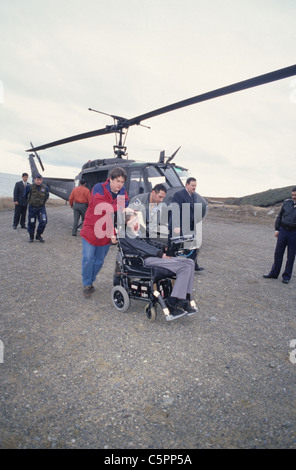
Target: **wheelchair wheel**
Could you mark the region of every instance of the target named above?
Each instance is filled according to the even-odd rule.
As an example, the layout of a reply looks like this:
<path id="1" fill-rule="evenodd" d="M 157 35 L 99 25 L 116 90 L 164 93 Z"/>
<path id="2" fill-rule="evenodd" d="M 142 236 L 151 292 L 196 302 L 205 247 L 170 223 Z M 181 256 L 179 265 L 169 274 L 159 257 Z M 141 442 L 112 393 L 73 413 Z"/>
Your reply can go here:
<path id="1" fill-rule="evenodd" d="M 148 319 L 150 322 L 154 322 L 156 320 L 157 312 L 156 307 L 149 304 L 147 304 L 145 308 L 146 315 Z"/>
<path id="2" fill-rule="evenodd" d="M 130 299 L 126 291 L 122 286 L 118 285 L 114 287 L 113 288 L 111 292 L 111 298 L 114 305 L 117 309 L 118 310 L 122 312 L 126 312 L 128 309 L 130 305 Z"/>

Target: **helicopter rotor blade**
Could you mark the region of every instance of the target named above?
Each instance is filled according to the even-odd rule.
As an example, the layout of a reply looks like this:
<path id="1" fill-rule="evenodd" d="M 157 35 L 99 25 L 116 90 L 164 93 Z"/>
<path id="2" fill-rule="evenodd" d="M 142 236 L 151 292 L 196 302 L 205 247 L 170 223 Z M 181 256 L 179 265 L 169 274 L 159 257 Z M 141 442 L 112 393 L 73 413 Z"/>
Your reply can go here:
<path id="1" fill-rule="evenodd" d="M 127 121 L 129 125 L 133 125 L 138 124 L 142 121 L 171 111 L 205 101 L 240 91 L 250 88 L 255 87 L 275 81 L 290 77 L 291 76 L 296 75 L 296 65 L 291 66 L 262 75 L 227 86 L 181 101 L 175 103 L 155 110 L 131 119 Z"/>
<path id="2" fill-rule="evenodd" d="M 118 132 L 119 131 L 116 126 L 108 126 L 104 128 L 80 134 L 59 140 L 52 142 L 36 147 L 26 150 L 28 152 L 33 150 L 34 151 L 42 150 L 53 147 L 72 142 L 89 138 L 102 135 Z"/>
<path id="3" fill-rule="evenodd" d="M 175 152 L 169 157 L 166 163 L 169 163 L 175 156 L 178 152 L 180 150 L 181 146 L 179 146 Z"/>
<path id="4" fill-rule="evenodd" d="M 205 101 L 223 96 L 247 89 L 290 77 L 296 74 L 296 64 L 288 67 L 284 68 L 249 79 L 227 86 L 189 98 L 135 117 L 131 119 L 126 119 L 113 116 L 114 118 L 118 120 L 117 124 L 93 131 L 80 134 L 66 138 L 26 150 L 27 152 L 32 151 L 43 150 L 52 147 L 80 140 L 102 135 L 119 132 L 122 132 L 122 129 L 135 125 L 140 125 L 141 121 L 160 115 L 167 113 L 171 111 L 185 107 Z"/>

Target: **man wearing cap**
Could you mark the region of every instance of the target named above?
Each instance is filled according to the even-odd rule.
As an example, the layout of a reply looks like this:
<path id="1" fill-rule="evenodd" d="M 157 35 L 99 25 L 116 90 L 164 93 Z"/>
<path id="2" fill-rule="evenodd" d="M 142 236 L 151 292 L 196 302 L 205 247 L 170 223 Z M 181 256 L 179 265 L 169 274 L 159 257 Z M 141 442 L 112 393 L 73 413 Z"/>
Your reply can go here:
<path id="1" fill-rule="evenodd" d="M 47 216 L 45 206 L 45 204 L 49 196 L 49 190 L 47 186 L 42 183 L 42 177 L 39 173 L 34 176 L 34 184 L 30 188 L 28 196 L 28 225 L 29 241 L 31 244 L 34 240 L 34 235 L 35 231 L 36 221 L 38 218 L 38 226 L 36 234 L 36 240 L 42 243 L 44 242 L 42 235 L 45 229 L 47 222 Z"/>

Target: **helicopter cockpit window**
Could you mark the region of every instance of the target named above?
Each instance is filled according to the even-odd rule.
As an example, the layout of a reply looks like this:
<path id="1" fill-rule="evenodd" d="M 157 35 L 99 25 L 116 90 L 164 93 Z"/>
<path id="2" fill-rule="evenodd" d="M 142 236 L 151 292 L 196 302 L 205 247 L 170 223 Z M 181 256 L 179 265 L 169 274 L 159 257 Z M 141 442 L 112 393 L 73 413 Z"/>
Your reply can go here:
<path id="1" fill-rule="evenodd" d="M 149 182 L 149 191 L 151 191 L 156 184 L 163 184 L 168 188 L 170 187 L 167 183 L 164 175 L 162 171 L 159 169 L 153 166 L 148 166 L 146 169 L 148 184 Z"/>
<path id="2" fill-rule="evenodd" d="M 172 167 L 160 167 L 150 166 L 146 168 L 147 174 L 147 178 L 149 182 L 150 190 L 157 184 L 161 183 L 165 185 L 167 189 L 173 187 L 177 187 L 182 185 L 178 177 L 174 171 Z"/>
<path id="3" fill-rule="evenodd" d="M 134 196 L 145 192 L 144 186 L 144 182 L 142 177 L 142 173 L 140 171 L 136 170 L 137 171 L 133 171 L 130 173 L 129 192 L 129 196 L 130 198 Z"/>
<path id="4" fill-rule="evenodd" d="M 185 184 L 187 180 L 190 176 L 190 174 L 188 170 L 186 169 L 175 166 L 175 170 L 178 176 L 181 180 L 185 187 Z"/>
<path id="5" fill-rule="evenodd" d="M 164 169 L 163 169 L 166 179 L 169 183 L 171 187 L 176 187 L 181 186 L 180 181 L 177 175 L 172 167 L 168 167 Z"/>

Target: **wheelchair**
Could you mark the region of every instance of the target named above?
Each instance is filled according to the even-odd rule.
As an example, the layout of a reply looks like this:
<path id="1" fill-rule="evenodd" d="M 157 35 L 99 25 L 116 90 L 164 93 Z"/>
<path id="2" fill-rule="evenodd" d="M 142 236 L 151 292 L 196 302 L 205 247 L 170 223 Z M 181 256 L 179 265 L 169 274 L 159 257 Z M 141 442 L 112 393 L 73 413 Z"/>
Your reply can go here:
<path id="1" fill-rule="evenodd" d="M 187 314 L 185 312 L 179 315 L 171 315 L 165 301 L 171 294 L 174 282 L 176 278 L 175 273 L 165 268 L 159 267 L 145 267 L 143 258 L 138 255 L 124 253 L 120 243 L 120 239 L 118 239 L 118 251 L 116 259 L 115 272 L 113 276 L 113 288 L 111 292 L 111 299 L 113 304 L 118 311 L 125 312 L 129 309 L 131 299 L 139 300 L 146 303 L 145 309 L 146 317 L 150 322 L 154 322 L 157 317 L 157 307 L 160 306 L 168 322 Z M 182 248 L 184 241 L 188 241 L 188 237 L 178 237 L 171 240 L 168 252 L 168 256 L 187 256 L 189 251 Z"/>

